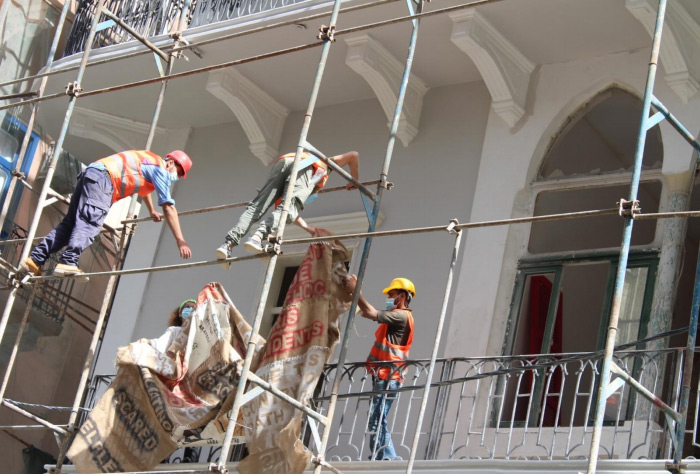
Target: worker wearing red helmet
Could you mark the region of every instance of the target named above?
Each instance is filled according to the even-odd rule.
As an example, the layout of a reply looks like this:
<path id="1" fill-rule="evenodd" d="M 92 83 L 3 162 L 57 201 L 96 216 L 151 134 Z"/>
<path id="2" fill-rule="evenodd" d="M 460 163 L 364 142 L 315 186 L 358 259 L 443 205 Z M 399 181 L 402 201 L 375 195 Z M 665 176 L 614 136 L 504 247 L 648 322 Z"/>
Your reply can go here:
<path id="1" fill-rule="evenodd" d="M 159 222 L 163 216 L 155 210 L 150 194 L 155 190 L 166 221 L 175 237 L 181 258 L 187 259 L 191 257 L 191 251 L 182 234 L 175 203 L 170 194 L 170 186 L 181 177 L 185 179 L 193 164 L 190 158 L 184 151 L 176 150 L 166 155 L 165 159 L 147 150 L 132 150 L 114 154 L 91 163 L 84 172 L 80 174 L 66 215 L 60 224 L 50 232 L 22 263 L 22 267 L 36 275 L 41 275 L 41 267 L 50 255 L 65 247 L 53 275 L 74 275 L 83 273 L 77 266 L 81 254 L 94 240 L 100 231 L 111 205 L 118 200 L 136 194 L 141 196 L 153 220 Z"/>

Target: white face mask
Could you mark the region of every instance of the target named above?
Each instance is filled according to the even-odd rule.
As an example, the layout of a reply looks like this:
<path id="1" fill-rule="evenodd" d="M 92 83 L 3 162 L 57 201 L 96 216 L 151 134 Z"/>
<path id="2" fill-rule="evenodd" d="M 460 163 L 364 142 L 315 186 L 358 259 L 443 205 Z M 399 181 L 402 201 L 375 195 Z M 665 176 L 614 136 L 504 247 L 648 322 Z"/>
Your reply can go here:
<path id="1" fill-rule="evenodd" d="M 385 307 L 387 311 L 389 311 L 393 309 L 396 305 L 395 304 L 395 299 L 393 298 L 387 298 L 385 302 Z"/>
<path id="2" fill-rule="evenodd" d="M 169 172 L 170 178 L 172 182 L 178 181 L 179 177 L 177 171 L 178 170 L 174 170 Z"/>

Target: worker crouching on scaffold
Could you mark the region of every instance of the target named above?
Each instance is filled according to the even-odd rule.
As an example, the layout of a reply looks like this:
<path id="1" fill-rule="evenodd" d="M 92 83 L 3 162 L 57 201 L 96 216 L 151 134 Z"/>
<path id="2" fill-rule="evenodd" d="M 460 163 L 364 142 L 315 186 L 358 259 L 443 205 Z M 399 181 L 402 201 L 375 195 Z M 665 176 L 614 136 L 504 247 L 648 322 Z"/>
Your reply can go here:
<path id="1" fill-rule="evenodd" d="M 182 258 L 187 259 L 191 257 L 191 251 L 181 232 L 177 210 L 170 193 L 170 186 L 181 177 L 185 179 L 192 166 L 191 158 L 184 151 L 176 150 L 166 155 L 165 160 L 154 153 L 144 150 L 133 150 L 118 153 L 91 163 L 78 177 L 76 187 L 72 195 L 67 214 L 58 226 L 52 230 L 20 265 L 37 276 L 41 275 L 41 268 L 50 255 L 65 247 L 53 275 L 80 275 L 84 273 L 77 265 L 81 254 L 94 240 L 101 230 L 104 221 L 112 204 L 120 199 L 136 194 L 142 197 L 152 219 L 157 222 L 162 220 L 162 215 L 155 210 L 150 194 L 155 190 L 166 221 L 172 232 Z"/>
<path id="2" fill-rule="evenodd" d="M 265 212 L 275 203 L 276 209 L 258 227 L 256 231 L 244 244 L 244 248 L 250 253 L 260 253 L 264 251 L 263 243 L 269 235 L 275 233 L 279 225 L 283 207 L 282 200 L 288 185 L 296 153 L 290 153 L 282 156 L 275 162 L 266 181 L 256 196 L 248 205 L 236 224 L 228 233 L 223 244 L 216 251 L 217 259 L 222 260 L 232 257 L 232 250 L 249 231 L 253 224 L 260 221 Z M 300 215 L 306 205 L 315 200 L 318 192 L 325 184 L 332 170 L 320 159 L 308 153 L 302 153 L 299 169 L 293 189 L 293 196 L 288 210 L 287 223 L 294 223 L 306 231 L 313 235 L 316 229 L 305 222 Z M 348 167 L 353 178 L 359 181 L 359 153 L 352 151 L 329 158 L 341 167 Z M 352 183 L 347 183 L 346 189 L 351 190 L 356 188 Z"/>
<path id="3" fill-rule="evenodd" d="M 402 386 L 404 379 L 403 361 L 409 358 L 409 351 L 413 341 L 414 325 L 412 310 L 408 308 L 412 298 L 416 296 L 415 285 L 407 278 L 395 278 L 382 292 L 388 296 L 385 302 L 385 310 L 376 310 L 360 293 L 358 303 L 360 314 L 364 317 L 378 322 L 379 326 L 375 334 L 375 341 L 366 362 L 366 369 L 372 376 L 374 392 L 385 391 L 395 391 L 391 393 L 375 395 L 372 399 L 369 413 L 368 426 L 370 437 L 370 460 L 400 460 L 395 451 L 387 421 L 392 404 L 398 396 L 396 390 Z M 349 292 L 355 292 L 357 278 L 354 274 L 346 279 L 346 287 Z M 385 364 L 375 364 L 382 361 Z"/>

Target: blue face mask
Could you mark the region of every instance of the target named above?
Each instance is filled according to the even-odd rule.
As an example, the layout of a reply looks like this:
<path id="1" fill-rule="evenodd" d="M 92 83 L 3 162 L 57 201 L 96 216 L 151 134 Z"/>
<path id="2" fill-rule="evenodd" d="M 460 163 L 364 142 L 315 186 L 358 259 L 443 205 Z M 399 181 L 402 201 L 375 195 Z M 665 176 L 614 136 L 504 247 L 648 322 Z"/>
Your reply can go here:
<path id="1" fill-rule="evenodd" d="M 175 182 L 179 180 L 179 177 L 176 169 L 173 171 L 169 172 L 169 174 L 171 182 Z"/>
<path id="2" fill-rule="evenodd" d="M 396 305 L 395 304 L 395 299 L 393 298 L 387 298 L 385 302 L 385 307 L 387 311 L 389 311 L 393 309 Z"/>
<path id="3" fill-rule="evenodd" d="M 181 317 L 184 319 L 189 319 L 194 309 L 193 307 L 185 307 L 181 312 Z"/>
<path id="4" fill-rule="evenodd" d="M 310 204 L 315 201 L 318 196 L 318 193 L 314 193 L 307 197 L 307 198 L 304 204 L 306 205 Z"/>

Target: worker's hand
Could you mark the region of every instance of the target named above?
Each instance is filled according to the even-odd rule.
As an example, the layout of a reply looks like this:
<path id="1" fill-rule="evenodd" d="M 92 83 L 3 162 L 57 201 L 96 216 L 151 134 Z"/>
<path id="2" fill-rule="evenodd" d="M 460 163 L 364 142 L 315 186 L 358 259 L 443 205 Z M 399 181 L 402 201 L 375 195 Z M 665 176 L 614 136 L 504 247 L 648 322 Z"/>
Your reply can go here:
<path id="1" fill-rule="evenodd" d="M 327 236 L 332 235 L 330 232 L 325 229 L 318 227 L 314 227 L 314 229 L 312 235 L 315 237 L 323 237 Z"/>
<path id="2" fill-rule="evenodd" d="M 162 215 L 158 212 L 154 210 L 150 214 L 151 217 L 154 222 L 160 222 L 162 219 Z"/>
<path id="3" fill-rule="evenodd" d="M 177 243 L 181 258 L 186 259 L 187 259 L 191 258 L 192 254 L 191 250 L 187 243 L 183 240 L 177 241 Z"/>
<path id="4" fill-rule="evenodd" d="M 357 276 L 353 274 L 351 274 L 346 278 L 345 282 L 345 286 L 346 290 L 350 293 L 354 293 L 357 282 Z"/>
<path id="5" fill-rule="evenodd" d="M 345 185 L 345 189 L 348 190 L 354 190 L 358 188 L 351 182 L 349 182 Z"/>

